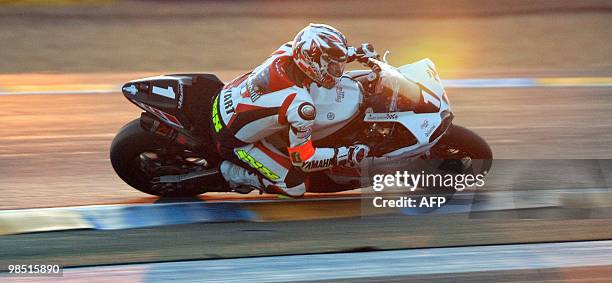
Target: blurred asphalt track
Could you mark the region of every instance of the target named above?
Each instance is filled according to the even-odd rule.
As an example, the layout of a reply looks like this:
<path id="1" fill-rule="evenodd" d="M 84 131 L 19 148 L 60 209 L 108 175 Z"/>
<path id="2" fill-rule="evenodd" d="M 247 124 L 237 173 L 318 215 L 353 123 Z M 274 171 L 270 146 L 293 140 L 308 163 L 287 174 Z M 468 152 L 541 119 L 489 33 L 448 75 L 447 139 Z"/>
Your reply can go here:
<path id="1" fill-rule="evenodd" d="M 273 263 L 266 257 L 166 263 L 140 264 L 78 268 L 72 268 L 64 270 L 62 277 L 37 280 L 30 278 L 23 280 L 8 280 L 8 282 L 74 281 L 111 280 L 116 278 L 136 280 L 147 282 L 164 282 L 170 280 L 197 282 L 317 282 L 339 280 L 346 282 L 404 282 L 408 280 L 436 281 L 449 280 L 467 280 L 474 282 L 533 280 L 544 281 L 580 279 L 591 281 L 608 279 L 606 275 L 611 271 L 612 258 L 605 254 L 612 251 L 612 241 L 596 241 L 590 242 L 558 243 L 464 247 L 333 254 L 301 255 L 275 257 Z"/>

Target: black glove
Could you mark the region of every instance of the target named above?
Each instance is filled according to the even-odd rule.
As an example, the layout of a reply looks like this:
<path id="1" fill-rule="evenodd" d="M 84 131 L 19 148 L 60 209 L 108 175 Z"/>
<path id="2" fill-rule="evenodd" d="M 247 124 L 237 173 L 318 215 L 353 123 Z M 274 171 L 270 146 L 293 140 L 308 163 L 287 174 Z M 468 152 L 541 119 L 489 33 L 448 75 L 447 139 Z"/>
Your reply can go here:
<path id="1" fill-rule="evenodd" d="M 375 50 L 372 44 L 368 43 L 364 43 L 359 47 L 357 48 L 353 47 L 349 47 L 349 62 L 352 61 L 356 60 L 361 63 L 365 64 L 367 63 L 369 58 L 371 58 L 379 60 L 381 58 Z"/>

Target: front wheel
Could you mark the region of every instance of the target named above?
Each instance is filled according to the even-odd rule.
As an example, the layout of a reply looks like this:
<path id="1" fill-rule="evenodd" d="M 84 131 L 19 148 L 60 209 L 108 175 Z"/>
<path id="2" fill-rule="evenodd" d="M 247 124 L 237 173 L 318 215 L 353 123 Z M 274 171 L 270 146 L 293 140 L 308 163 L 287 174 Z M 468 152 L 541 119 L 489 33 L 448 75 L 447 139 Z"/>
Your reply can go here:
<path id="1" fill-rule="evenodd" d="M 430 151 L 430 158 L 442 161 L 437 167 L 438 173 L 447 173 L 453 175 L 463 174 L 478 175 L 486 175 L 491 168 L 493 155 L 490 147 L 484 139 L 472 131 L 464 127 L 452 124 L 442 138 L 438 142 Z M 428 188 L 427 191 L 435 194 L 452 195 L 458 188 L 452 187 L 437 186 L 439 187 Z"/>
<path id="2" fill-rule="evenodd" d="M 218 173 L 208 177 L 207 182 L 191 183 L 159 183 L 159 176 L 186 174 L 197 171 L 207 170 L 214 168 L 214 164 L 208 164 L 205 159 L 190 151 L 163 140 L 159 137 L 144 130 L 140 125 L 140 119 L 136 119 L 122 127 L 112 142 L 110 153 L 110 160 L 115 171 L 122 180 L 134 188 L 148 194 L 166 197 L 191 197 L 209 191 L 208 187 L 219 183 L 221 177 Z"/>

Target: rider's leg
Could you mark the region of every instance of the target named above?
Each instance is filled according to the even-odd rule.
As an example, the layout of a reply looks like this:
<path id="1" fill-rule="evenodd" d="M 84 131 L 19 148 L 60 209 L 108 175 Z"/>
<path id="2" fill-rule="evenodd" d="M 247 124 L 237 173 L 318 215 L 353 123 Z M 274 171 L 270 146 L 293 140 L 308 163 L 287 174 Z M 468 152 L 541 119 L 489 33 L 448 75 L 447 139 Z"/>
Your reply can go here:
<path id="1" fill-rule="evenodd" d="M 293 197 L 300 197 L 305 193 L 306 189 L 304 182 L 306 175 L 301 169 L 292 165 L 288 157 L 280 152 L 267 142 L 263 141 L 257 143 L 233 149 L 235 155 L 243 164 L 238 165 L 229 161 L 224 161 L 220 167 L 221 172 L 232 188 L 237 188 L 244 185 L 258 188 L 270 193 L 278 193 L 287 195 Z M 246 167 L 250 170 L 248 170 L 242 167 Z"/>

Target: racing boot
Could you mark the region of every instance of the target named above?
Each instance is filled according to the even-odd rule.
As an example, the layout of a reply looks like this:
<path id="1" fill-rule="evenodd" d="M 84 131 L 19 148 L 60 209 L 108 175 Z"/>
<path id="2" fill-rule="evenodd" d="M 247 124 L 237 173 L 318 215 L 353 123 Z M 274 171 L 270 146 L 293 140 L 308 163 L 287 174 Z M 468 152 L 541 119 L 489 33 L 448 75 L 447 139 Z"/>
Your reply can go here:
<path id="1" fill-rule="evenodd" d="M 223 161 L 220 165 L 220 171 L 225 180 L 228 182 L 230 188 L 236 192 L 243 194 L 247 194 L 256 189 L 262 191 L 264 186 L 262 181 L 260 177 L 237 165 L 229 161 Z"/>
<path id="2" fill-rule="evenodd" d="M 294 198 L 303 196 L 305 192 L 305 185 L 302 183 L 287 189 L 286 183 L 276 183 L 272 182 L 246 170 L 246 169 L 228 161 L 223 161 L 220 165 L 220 170 L 224 178 L 232 189 L 236 192 L 243 194 L 247 194 L 256 189 L 261 193 L 280 194 Z"/>

